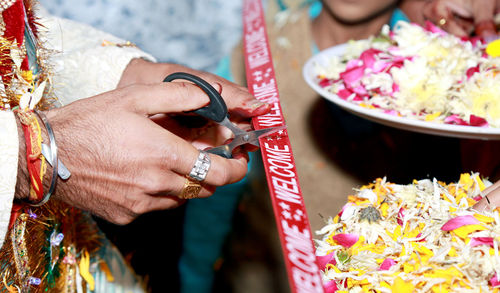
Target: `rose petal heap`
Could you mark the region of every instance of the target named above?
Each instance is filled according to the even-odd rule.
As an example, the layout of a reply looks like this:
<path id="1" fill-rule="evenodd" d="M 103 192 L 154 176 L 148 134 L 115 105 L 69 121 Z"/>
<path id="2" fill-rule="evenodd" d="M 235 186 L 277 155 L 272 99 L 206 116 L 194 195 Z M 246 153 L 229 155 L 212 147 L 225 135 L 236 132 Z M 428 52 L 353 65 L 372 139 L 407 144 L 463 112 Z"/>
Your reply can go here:
<path id="1" fill-rule="evenodd" d="M 500 292 L 499 287 L 500 256 L 498 248 L 500 241 L 500 217 L 499 210 L 478 212 L 469 208 L 481 198 L 481 192 L 490 182 L 481 180 L 478 174 L 462 174 L 458 183 L 448 184 L 434 180 L 425 179 L 406 185 L 392 184 L 381 178 L 359 189 L 356 194 L 348 196 L 348 202 L 337 216 L 328 220 L 327 225 L 316 233 L 323 236 L 322 240 L 316 240 L 318 260 L 321 269 L 326 292 Z"/>
<path id="2" fill-rule="evenodd" d="M 386 25 L 379 36 L 364 40 L 349 42 L 343 56 L 335 56 L 326 64 L 315 66 L 319 85 L 335 94 L 342 99 L 392 115 L 439 123 L 484 127 L 500 127 L 500 58 L 494 58 L 485 53 L 485 45 L 479 40 L 468 40 L 460 39 L 443 31 L 429 23 L 426 28 L 405 22 L 399 22 L 391 33 Z"/>

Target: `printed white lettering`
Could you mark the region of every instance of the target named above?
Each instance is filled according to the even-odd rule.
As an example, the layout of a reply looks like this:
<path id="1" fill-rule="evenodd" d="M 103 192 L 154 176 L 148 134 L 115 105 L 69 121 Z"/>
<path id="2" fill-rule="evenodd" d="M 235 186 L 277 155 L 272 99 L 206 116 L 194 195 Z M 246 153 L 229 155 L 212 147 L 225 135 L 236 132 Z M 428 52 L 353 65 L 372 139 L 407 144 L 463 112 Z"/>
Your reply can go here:
<path id="1" fill-rule="evenodd" d="M 245 34 L 246 46 L 246 51 L 248 59 L 250 68 L 255 68 L 264 64 L 270 62 L 269 52 L 267 46 L 266 37 L 264 27 L 260 27 L 255 31 Z"/>
<path id="2" fill-rule="evenodd" d="M 278 98 L 278 94 L 276 86 L 275 81 L 274 79 L 271 79 L 267 82 L 263 82 L 259 84 L 254 84 L 252 88 L 254 96 L 261 101 L 268 103 L 276 103 Z"/>

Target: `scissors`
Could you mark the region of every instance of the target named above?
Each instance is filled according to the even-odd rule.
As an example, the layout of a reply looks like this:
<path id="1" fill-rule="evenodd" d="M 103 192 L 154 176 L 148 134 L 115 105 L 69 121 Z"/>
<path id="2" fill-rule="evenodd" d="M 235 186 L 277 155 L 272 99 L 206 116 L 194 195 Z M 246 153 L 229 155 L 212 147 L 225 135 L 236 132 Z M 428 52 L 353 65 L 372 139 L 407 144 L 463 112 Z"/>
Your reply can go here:
<path id="1" fill-rule="evenodd" d="M 219 92 L 207 82 L 198 76 L 183 72 L 177 72 L 169 75 L 162 81 L 169 82 L 178 79 L 188 80 L 198 86 L 208 95 L 210 102 L 207 106 L 201 108 L 194 111 L 196 114 L 216 122 L 221 125 L 231 130 L 234 135 L 234 139 L 229 143 L 206 150 L 209 153 L 215 154 L 227 158 L 232 158 L 232 151 L 237 147 L 244 144 L 252 144 L 259 147 L 258 139 L 287 128 L 285 126 L 281 126 L 261 129 L 247 132 L 233 124 L 229 119 L 227 107 Z"/>

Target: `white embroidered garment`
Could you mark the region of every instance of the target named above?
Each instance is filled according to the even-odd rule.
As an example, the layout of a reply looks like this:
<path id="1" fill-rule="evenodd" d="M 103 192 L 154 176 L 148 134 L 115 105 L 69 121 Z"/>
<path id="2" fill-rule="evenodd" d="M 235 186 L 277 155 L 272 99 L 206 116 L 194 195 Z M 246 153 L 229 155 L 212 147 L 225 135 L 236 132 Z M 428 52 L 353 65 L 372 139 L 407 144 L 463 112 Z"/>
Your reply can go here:
<path id="1" fill-rule="evenodd" d="M 60 52 L 52 55 L 49 62 L 54 68 L 53 84 L 56 95 L 61 104 L 65 105 L 79 99 L 90 97 L 116 88 L 122 73 L 130 61 L 135 58 L 143 58 L 154 61 L 152 56 L 135 47 L 102 46 L 104 41 L 123 45 L 126 41 L 96 29 L 84 24 L 65 19 L 50 16 L 42 18 L 41 22 L 47 29 L 45 47 Z"/>
<path id="2" fill-rule="evenodd" d="M 17 178 L 19 143 L 17 127 L 14 115 L 11 111 L 0 111 L 0 247 L 3 242 L 8 228 Z"/>

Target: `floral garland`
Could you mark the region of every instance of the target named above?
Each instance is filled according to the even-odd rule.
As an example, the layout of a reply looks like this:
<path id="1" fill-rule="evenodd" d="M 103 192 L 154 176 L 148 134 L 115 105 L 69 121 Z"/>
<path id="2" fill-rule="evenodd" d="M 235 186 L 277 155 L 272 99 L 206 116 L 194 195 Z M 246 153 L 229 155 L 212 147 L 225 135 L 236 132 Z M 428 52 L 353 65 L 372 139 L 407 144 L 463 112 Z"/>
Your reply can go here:
<path id="1" fill-rule="evenodd" d="M 490 182 L 481 180 L 478 174 L 462 174 L 458 183 L 448 184 L 434 180 L 420 180 L 408 185 L 399 185 L 388 182 L 384 179 L 377 179 L 374 183 L 361 187 L 356 194 L 348 197 L 348 202 L 339 214 L 332 219 L 318 233 L 325 236 L 321 240 L 317 240 L 317 254 L 327 292 L 500 292 L 500 282 L 499 276 L 500 264 L 499 246 L 500 242 L 500 209 L 479 213 L 469 208 L 481 198 L 481 192 Z"/>
<path id="2" fill-rule="evenodd" d="M 424 28 L 414 24 L 399 22 L 391 33 L 386 25 L 379 36 L 364 40 L 348 42 L 344 56 L 335 56 L 326 64 L 317 66 L 318 85 L 327 89 L 342 99 L 349 101 L 364 107 L 392 115 L 439 123 L 485 127 L 500 127 L 500 103 L 497 96 L 500 91 L 500 58 L 493 57 L 485 53 L 485 45 L 478 39 L 460 39 L 443 31 L 430 23 Z M 497 53 L 486 50 L 494 57 Z M 490 48 L 498 51 L 497 45 Z"/>

